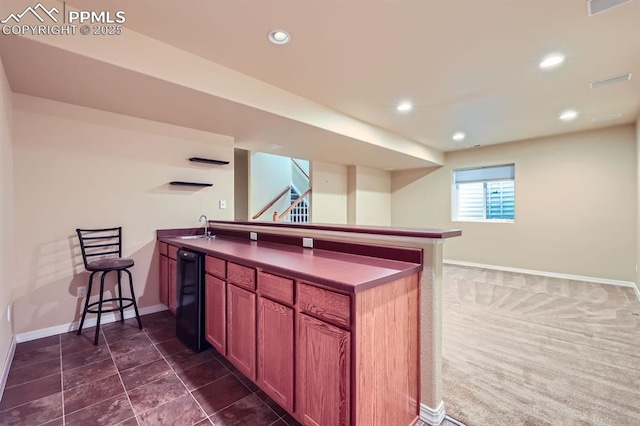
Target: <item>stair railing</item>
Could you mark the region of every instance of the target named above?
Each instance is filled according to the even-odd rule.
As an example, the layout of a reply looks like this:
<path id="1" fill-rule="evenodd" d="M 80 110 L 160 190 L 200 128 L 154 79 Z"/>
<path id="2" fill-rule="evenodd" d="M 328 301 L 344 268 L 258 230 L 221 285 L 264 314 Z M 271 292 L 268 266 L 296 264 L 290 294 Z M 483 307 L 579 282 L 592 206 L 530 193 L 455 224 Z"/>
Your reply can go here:
<path id="1" fill-rule="evenodd" d="M 280 215 L 278 215 L 277 211 L 274 211 L 273 216 L 273 220 L 274 222 L 278 222 L 282 220 L 284 218 L 299 204 L 311 193 L 312 189 L 310 188 L 306 191 L 294 202 Z"/>
<path id="2" fill-rule="evenodd" d="M 290 158 L 293 163 L 307 179 L 308 181 L 309 179 L 309 175 L 302 167 L 294 158 Z"/>
<path id="3" fill-rule="evenodd" d="M 287 186 L 285 189 L 269 202 L 256 214 L 252 216 L 252 220 L 256 220 L 258 218 L 263 214 L 285 195 L 289 193 L 290 193 L 291 187 L 292 186 Z"/>

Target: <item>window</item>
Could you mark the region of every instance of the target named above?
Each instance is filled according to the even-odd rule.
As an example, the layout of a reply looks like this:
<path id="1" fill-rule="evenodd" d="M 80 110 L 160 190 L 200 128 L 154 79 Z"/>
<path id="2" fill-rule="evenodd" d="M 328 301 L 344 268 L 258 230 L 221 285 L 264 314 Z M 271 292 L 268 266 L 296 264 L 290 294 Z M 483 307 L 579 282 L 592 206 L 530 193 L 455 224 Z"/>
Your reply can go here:
<path id="1" fill-rule="evenodd" d="M 515 210 L 515 189 L 514 184 L 515 166 L 512 164 L 496 166 L 453 170 L 452 213 L 452 220 L 463 221 L 513 221 Z"/>

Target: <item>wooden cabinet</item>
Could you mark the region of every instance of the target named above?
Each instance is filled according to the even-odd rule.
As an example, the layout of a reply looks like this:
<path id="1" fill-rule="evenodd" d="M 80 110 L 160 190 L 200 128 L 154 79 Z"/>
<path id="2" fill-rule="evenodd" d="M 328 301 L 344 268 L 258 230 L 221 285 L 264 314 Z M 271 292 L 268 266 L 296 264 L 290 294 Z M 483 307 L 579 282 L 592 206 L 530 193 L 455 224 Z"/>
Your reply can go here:
<path id="1" fill-rule="evenodd" d="M 291 279 L 281 277 L 261 271 L 258 271 L 258 292 L 262 295 L 266 296 L 271 299 L 289 305 L 294 305 L 294 281 Z"/>
<path id="2" fill-rule="evenodd" d="M 205 257 L 205 272 L 219 278 L 224 279 L 226 278 L 226 261 L 209 255 Z"/>
<path id="3" fill-rule="evenodd" d="M 205 336 L 207 341 L 217 350 L 222 354 L 226 354 L 226 282 L 206 273 L 205 278 L 205 301 L 206 305 L 205 326 Z"/>
<path id="4" fill-rule="evenodd" d="M 159 279 L 160 283 L 159 288 L 159 298 L 161 303 L 168 306 L 169 269 L 169 261 L 168 257 L 164 255 L 160 255 L 160 274 Z"/>
<path id="5" fill-rule="evenodd" d="M 177 260 L 170 258 L 168 260 L 168 271 L 169 275 L 168 286 L 168 306 L 170 310 L 173 314 L 176 314 L 177 300 Z"/>
<path id="6" fill-rule="evenodd" d="M 252 268 L 244 266 L 229 262 L 227 265 L 227 276 L 228 282 L 251 291 L 255 291 L 255 280 L 256 270 Z"/>
<path id="7" fill-rule="evenodd" d="M 302 283 L 298 287 L 298 293 L 300 310 L 307 312 L 325 321 L 339 325 L 348 328 L 350 327 L 350 296 L 338 293 Z"/>
<path id="8" fill-rule="evenodd" d="M 415 424 L 418 414 L 418 323 L 418 301 L 419 275 L 415 274 L 358 292 L 348 293 L 319 282 L 315 283 L 293 273 L 280 275 L 274 270 L 250 267 L 237 258 L 222 259 L 208 254 L 205 259 L 205 338 L 239 370 L 304 426 L 378 426 Z M 177 293 L 176 247 L 162 243 L 160 247 L 160 300 L 175 313 Z"/>
<path id="9" fill-rule="evenodd" d="M 227 357 L 236 367 L 239 371 L 252 380 L 256 379 L 255 370 L 256 348 L 255 349 L 256 333 L 256 294 L 231 284 L 227 284 Z"/>
<path id="10" fill-rule="evenodd" d="M 293 309 L 260 296 L 258 303 L 258 368 L 257 383 L 268 395 L 289 412 L 293 412 L 294 406 L 293 398 L 294 394 L 294 313 Z"/>
<path id="11" fill-rule="evenodd" d="M 347 426 L 350 421 L 350 364 L 351 360 L 349 332 L 304 314 L 299 314 L 296 394 L 297 414 L 304 425 L 323 426 Z"/>
<path id="12" fill-rule="evenodd" d="M 172 313 L 176 314 L 177 272 L 177 265 L 176 256 L 178 248 L 165 243 L 160 243 L 159 251 L 160 253 L 159 290 L 159 301 L 169 307 Z"/>

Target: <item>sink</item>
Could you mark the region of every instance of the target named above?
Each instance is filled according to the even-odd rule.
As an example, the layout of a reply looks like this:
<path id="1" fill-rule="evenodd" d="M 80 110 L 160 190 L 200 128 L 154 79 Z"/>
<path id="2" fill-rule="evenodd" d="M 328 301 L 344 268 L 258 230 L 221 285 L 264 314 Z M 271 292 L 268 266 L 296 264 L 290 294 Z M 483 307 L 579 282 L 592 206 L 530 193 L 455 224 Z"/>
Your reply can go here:
<path id="1" fill-rule="evenodd" d="M 179 236 L 176 238 L 180 239 L 187 240 L 204 239 L 207 239 L 214 238 L 214 236 L 196 235 L 189 235 L 185 236 Z"/>

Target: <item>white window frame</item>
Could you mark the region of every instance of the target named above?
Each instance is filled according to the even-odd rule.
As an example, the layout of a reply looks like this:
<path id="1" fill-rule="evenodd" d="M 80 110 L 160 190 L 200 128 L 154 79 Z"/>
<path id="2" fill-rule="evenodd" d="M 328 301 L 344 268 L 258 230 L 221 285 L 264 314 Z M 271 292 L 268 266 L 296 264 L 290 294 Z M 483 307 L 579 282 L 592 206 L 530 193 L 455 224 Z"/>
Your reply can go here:
<path id="1" fill-rule="evenodd" d="M 504 164 L 502 165 L 473 167 L 457 169 L 453 169 L 451 175 L 451 209 L 452 207 L 451 216 L 452 222 L 458 222 L 463 223 L 467 222 L 472 223 L 515 223 L 515 164 Z M 503 167 L 505 166 L 509 166 L 513 168 L 513 179 L 497 179 L 492 181 L 508 181 L 512 180 L 514 183 L 514 219 L 487 219 L 486 214 L 487 200 L 486 185 L 483 185 L 483 206 L 484 206 L 482 219 L 472 219 L 466 218 L 462 219 L 458 219 L 458 190 L 456 186 L 455 176 L 457 171 L 484 169 Z M 477 182 L 485 183 L 493 180 L 478 180 Z"/>

